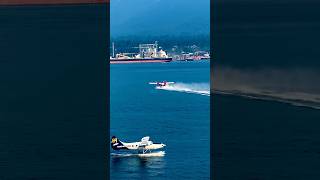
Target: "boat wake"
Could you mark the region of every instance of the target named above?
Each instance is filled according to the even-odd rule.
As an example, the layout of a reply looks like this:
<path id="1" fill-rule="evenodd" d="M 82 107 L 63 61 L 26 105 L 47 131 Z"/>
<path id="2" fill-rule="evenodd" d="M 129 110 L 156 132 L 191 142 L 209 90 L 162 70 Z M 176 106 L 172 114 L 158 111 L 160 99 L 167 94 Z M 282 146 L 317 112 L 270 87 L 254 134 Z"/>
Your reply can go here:
<path id="1" fill-rule="evenodd" d="M 207 83 L 176 83 L 169 86 L 161 87 L 156 87 L 156 89 L 171 91 L 174 91 L 188 93 L 197 94 L 205 96 L 210 96 L 210 91 L 209 84 Z"/>
<path id="2" fill-rule="evenodd" d="M 144 153 L 146 154 L 138 153 L 111 153 L 111 156 L 116 157 L 163 157 L 165 155 L 165 151 L 157 151 L 159 152 Z"/>

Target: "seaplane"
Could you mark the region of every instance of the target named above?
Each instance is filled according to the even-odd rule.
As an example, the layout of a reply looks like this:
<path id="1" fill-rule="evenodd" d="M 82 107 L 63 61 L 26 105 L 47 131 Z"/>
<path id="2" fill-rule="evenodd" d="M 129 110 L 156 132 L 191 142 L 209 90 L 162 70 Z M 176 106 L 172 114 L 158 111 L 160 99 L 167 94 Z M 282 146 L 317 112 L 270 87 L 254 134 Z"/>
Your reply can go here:
<path id="1" fill-rule="evenodd" d="M 138 151 L 138 156 L 162 156 L 165 154 L 164 151 L 153 152 L 151 151 L 156 150 L 164 148 L 166 145 L 162 143 L 154 143 L 151 141 L 149 136 L 143 137 L 140 142 L 133 142 L 129 143 L 121 141 L 116 137 L 114 135 L 111 139 L 111 145 L 112 149 L 117 151 L 122 150 L 134 150 Z"/>
<path id="2" fill-rule="evenodd" d="M 170 86 L 170 85 L 175 83 L 176 82 L 171 82 L 163 81 L 161 82 L 149 82 L 149 84 L 157 85 L 155 86 L 159 88 L 166 87 Z"/>

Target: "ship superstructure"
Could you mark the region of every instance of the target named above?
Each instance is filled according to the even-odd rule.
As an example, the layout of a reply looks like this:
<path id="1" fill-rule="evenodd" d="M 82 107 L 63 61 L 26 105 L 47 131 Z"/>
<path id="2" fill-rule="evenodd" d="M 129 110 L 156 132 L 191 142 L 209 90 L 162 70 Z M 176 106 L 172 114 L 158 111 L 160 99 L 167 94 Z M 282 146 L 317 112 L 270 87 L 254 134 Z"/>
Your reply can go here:
<path id="1" fill-rule="evenodd" d="M 172 61 L 172 58 L 168 56 L 166 52 L 160 48 L 158 47 L 158 43 L 156 40 L 154 44 L 139 44 L 139 53 L 119 53 L 115 54 L 114 42 L 112 45 L 112 57 L 110 57 L 110 63 L 134 63 L 153 62 L 168 62 Z"/>

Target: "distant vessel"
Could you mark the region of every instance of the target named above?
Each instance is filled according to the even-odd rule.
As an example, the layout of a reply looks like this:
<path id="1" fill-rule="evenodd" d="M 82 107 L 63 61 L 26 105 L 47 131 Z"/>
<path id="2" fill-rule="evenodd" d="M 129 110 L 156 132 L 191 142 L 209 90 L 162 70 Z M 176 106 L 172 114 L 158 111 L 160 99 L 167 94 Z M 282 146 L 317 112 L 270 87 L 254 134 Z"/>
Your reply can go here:
<path id="1" fill-rule="evenodd" d="M 154 44 L 139 44 L 139 53 L 121 53 L 115 54 L 114 42 L 112 45 L 112 55 L 110 58 L 110 63 L 143 63 L 162 62 L 168 62 L 172 61 L 172 57 L 168 57 L 167 53 L 164 50 L 160 49 L 159 51 L 157 40 Z"/>

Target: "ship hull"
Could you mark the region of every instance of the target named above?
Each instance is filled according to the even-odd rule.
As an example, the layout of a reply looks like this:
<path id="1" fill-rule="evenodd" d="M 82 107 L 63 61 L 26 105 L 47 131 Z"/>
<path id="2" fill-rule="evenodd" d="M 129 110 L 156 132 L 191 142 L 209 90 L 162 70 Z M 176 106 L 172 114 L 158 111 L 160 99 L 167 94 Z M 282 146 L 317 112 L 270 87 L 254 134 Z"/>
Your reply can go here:
<path id="1" fill-rule="evenodd" d="M 112 59 L 110 60 L 110 64 L 118 64 L 135 63 L 159 63 L 168 62 L 172 61 L 172 58 L 154 58 L 150 59 L 146 58 L 142 59 L 143 58 L 139 59 Z"/>

